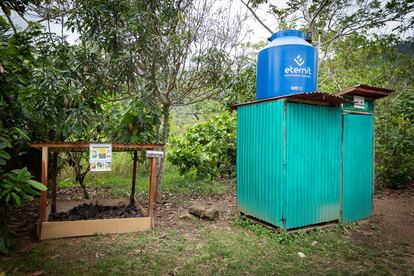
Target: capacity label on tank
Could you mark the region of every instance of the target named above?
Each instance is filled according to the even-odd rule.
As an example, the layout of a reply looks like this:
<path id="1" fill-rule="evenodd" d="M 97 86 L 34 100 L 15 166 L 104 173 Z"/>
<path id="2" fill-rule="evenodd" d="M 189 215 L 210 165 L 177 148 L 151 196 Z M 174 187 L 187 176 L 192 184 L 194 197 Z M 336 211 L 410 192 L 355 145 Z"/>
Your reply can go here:
<path id="1" fill-rule="evenodd" d="M 292 86 L 290 87 L 291 91 L 303 91 L 303 86 Z"/>

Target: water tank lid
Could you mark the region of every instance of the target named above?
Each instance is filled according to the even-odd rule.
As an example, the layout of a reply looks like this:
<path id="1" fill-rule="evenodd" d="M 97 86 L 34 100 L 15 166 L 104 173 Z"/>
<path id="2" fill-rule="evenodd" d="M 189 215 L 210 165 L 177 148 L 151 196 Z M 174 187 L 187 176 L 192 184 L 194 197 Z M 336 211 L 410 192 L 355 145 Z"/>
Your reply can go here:
<path id="1" fill-rule="evenodd" d="M 299 30 L 287 29 L 288 30 L 279 31 L 275 33 L 274 32 L 270 38 L 270 41 L 272 41 L 277 38 L 291 36 L 298 37 L 303 39 L 304 37 L 304 36 L 303 32 Z"/>

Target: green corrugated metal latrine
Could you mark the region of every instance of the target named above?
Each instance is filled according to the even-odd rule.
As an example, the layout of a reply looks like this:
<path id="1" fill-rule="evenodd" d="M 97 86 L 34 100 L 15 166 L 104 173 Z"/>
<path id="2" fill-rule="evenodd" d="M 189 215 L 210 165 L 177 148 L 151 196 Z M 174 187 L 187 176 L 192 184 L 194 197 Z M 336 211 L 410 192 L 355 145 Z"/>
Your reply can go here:
<path id="1" fill-rule="evenodd" d="M 237 184 L 238 204 L 241 212 L 282 228 L 287 229 L 295 228 L 339 219 L 340 213 L 340 188 L 341 128 L 341 108 L 337 106 L 329 106 L 290 102 L 285 99 L 258 103 L 238 107 L 237 158 Z"/>
<path id="2" fill-rule="evenodd" d="M 338 93 L 348 100 L 329 101 L 323 98 L 318 101 L 303 99 L 287 96 L 283 98 L 260 101 L 238 106 L 237 159 L 237 183 L 238 205 L 241 212 L 284 229 L 290 229 L 332 221 L 351 222 L 371 218 L 373 211 L 374 175 L 374 114 L 375 100 L 389 95 L 392 90 L 361 85 Z"/>

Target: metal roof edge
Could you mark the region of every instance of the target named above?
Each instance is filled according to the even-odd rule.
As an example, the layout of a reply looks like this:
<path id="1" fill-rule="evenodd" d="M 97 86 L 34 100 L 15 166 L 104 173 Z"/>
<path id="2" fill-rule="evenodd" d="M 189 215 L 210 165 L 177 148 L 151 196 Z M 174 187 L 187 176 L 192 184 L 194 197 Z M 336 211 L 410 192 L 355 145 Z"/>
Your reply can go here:
<path id="1" fill-rule="evenodd" d="M 376 99 L 382 98 L 388 96 L 392 93 L 396 91 L 395 90 L 387 88 L 371 86 L 363 84 L 360 84 L 355 86 L 347 88 L 339 92 L 335 93 L 336 96 L 353 95 L 359 95 Z"/>
<path id="2" fill-rule="evenodd" d="M 245 103 L 237 104 L 233 106 L 233 109 L 236 109 L 241 106 L 251 105 L 266 102 L 274 101 L 282 99 L 294 99 L 313 101 L 316 103 L 318 102 L 322 103 L 326 103 L 334 105 L 339 105 L 340 103 L 344 103 L 351 102 L 339 95 L 331 94 L 325 92 L 321 92 L 315 91 L 317 92 L 309 92 L 293 94 L 274 97 L 263 99 L 258 100 Z"/>

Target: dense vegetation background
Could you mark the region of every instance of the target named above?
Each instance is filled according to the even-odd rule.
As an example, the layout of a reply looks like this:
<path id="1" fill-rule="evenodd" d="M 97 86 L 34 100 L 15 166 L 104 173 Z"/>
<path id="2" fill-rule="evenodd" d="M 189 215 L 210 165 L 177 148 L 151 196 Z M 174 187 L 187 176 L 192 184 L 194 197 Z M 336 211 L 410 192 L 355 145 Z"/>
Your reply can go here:
<path id="1" fill-rule="evenodd" d="M 233 179 L 235 175 L 235 137 L 237 114 L 230 108 L 235 104 L 255 99 L 255 53 L 266 43 L 252 44 L 244 39 L 249 27 L 246 23 L 246 14 L 234 12 L 229 5 L 207 0 L 161 1 L 124 0 L 118 1 L 97 0 L 49 1 L 32 0 L 18 1 L 1 1 L 0 34 L 0 198 L 11 206 L 21 204 L 24 197 L 2 192 L 18 185 L 9 180 L 11 171 L 27 167 L 35 177 L 39 176 L 39 153 L 28 148 L 30 142 L 43 140 L 54 141 L 87 141 L 166 144 L 167 159 L 158 164 L 157 200 L 161 199 L 161 186 L 169 170 L 177 178 L 177 172 L 192 179 L 192 183 L 205 179 Z M 402 188 L 412 183 L 414 174 L 414 74 L 413 1 L 351 1 L 302 1 L 288 0 L 284 9 L 265 1 L 242 2 L 255 17 L 257 6 L 265 7 L 274 16 L 277 29 L 294 28 L 312 32 L 314 41 L 319 51 L 319 87 L 321 91 L 333 93 L 354 85 L 364 84 L 395 89 L 394 95 L 379 101 L 376 108 L 376 174 L 378 187 Z M 61 186 L 71 178 L 83 187 L 84 197 L 88 197 L 87 184 L 100 179 L 88 176 L 87 154 L 72 153 L 62 156 L 59 162 Z M 76 43 L 68 44 L 64 30 L 70 30 L 78 36 Z M 129 166 L 129 155 L 118 159 L 121 168 Z M 61 33 L 50 30 L 51 26 L 60 26 Z M 119 175 L 128 175 L 129 171 L 118 170 Z M 25 173 L 24 182 L 32 177 Z"/>

